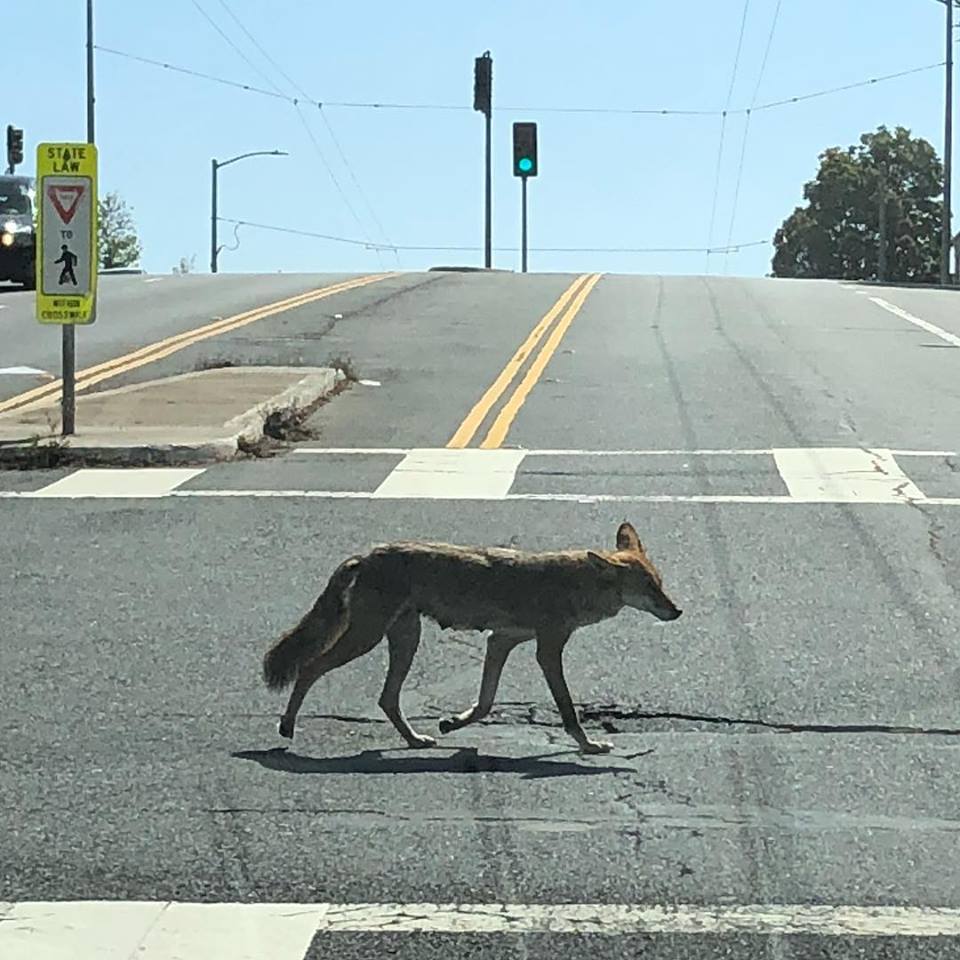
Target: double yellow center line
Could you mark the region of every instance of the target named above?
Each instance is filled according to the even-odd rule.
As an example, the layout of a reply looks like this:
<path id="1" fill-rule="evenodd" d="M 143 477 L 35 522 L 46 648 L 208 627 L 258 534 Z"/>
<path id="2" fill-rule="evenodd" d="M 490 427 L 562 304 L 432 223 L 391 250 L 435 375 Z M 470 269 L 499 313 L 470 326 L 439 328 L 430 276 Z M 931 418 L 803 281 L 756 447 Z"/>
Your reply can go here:
<path id="1" fill-rule="evenodd" d="M 365 276 L 337 283 L 255 308 L 164 339 L 124 355 L 78 371 L 76 377 L 76 391 L 85 390 L 103 381 L 162 359 L 203 340 L 233 331 L 256 321 L 333 295 L 362 287 L 396 275 L 391 273 Z M 62 387 L 62 380 L 57 379 L 0 402 L 0 414 L 50 399 L 59 393 Z"/>
<path id="2" fill-rule="evenodd" d="M 481 449 L 495 449 L 502 445 L 514 420 L 530 392 L 558 347 L 564 335 L 595 285 L 601 279 L 601 274 L 585 274 L 578 277 L 567 289 L 534 328 L 475 406 L 471 410 L 447 444 L 447 448 L 463 448 L 468 446 L 501 397 L 519 375 L 525 363 L 549 330 L 549 335 L 513 392 L 503 405 L 480 445 Z"/>

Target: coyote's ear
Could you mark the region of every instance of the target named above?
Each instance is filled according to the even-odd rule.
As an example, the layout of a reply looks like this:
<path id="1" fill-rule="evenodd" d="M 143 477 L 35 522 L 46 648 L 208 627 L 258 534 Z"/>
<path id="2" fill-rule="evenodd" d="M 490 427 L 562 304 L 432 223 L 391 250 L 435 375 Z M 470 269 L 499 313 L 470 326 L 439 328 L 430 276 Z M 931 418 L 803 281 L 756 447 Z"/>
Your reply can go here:
<path id="1" fill-rule="evenodd" d="M 599 553 L 595 553 L 591 550 L 587 550 L 587 558 L 593 565 L 598 570 L 608 575 L 615 575 L 618 568 L 623 565 L 612 560 L 607 557 L 602 557 Z"/>
<path id="2" fill-rule="evenodd" d="M 625 521 L 620 526 L 617 532 L 616 545 L 618 550 L 642 553 L 643 548 L 635 529 L 630 523 Z"/>

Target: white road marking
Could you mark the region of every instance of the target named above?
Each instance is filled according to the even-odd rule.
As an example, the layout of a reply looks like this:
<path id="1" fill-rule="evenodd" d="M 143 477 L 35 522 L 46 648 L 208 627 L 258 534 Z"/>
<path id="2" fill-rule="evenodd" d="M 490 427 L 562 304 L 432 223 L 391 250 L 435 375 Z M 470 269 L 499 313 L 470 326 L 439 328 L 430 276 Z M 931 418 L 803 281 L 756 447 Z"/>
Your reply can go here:
<path id="1" fill-rule="evenodd" d="M 925 500 L 925 496 L 902 471 L 889 450 L 863 450 L 851 448 L 811 448 L 807 449 L 774 449 L 774 460 L 792 498 L 809 502 L 893 502 Z"/>
<path id="2" fill-rule="evenodd" d="M 24 365 L 19 366 L 13 366 L 0 368 L 0 375 L 38 375 L 54 380 L 54 376 L 47 371 Z"/>
<path id="3" fill-rule="evenodd" d="M 364 491 L 316 490 L 248 490 L 207 489 L 201 490 L 172 491 L 169 496 L 183 498 L 285 498 L 369 500 L 408 499 L 454 499 L 477 502 L 495 499 L 505 501 L 546 501 L 584 503 L 676 503 L 699 504 L 756 504 L 789 505 L 853 502 L 868 504 L 908 505 L 915 501 L 905 499 L 894 499 L 884 495 L 875 497 L 863 496 L 854 501 L 843 499 L 831 500 L 821 496 L 807 498 L 771 495 L 637 495 L 574 493 L 523 493 L 494 498 L 487 496 L 429 497 L 387 497 Z M 922 502 L 929 505 L 952 506 L 960 505 L 960 497 L 923 497 Z M 0 498 L 29 498 L 35 494 L 17 491 L 0 491 Z"/>
<path id="4" fill-rule="evenodd" d="M 584 475 L 585 493 L 535 492 L 509 493 L 520 463 L 528 456 L 539 456 L 545 451 L 454 449 L 443 448 L 404 451 L 398 448 L 329 448 L 326 453 L 388 454 L 404 458 L 375 491 L 307 489 L 177 489 L 185 482 L 202 473 L 203 469 L 154 468 L 121 470 L 80 470 L 37 490 L 0 491 L 0 499 L 65 498 L 154 498 L 168 496 L 186 498 L 252 498 L 354 500 L 441 500 L 486 501 L 491 500 L 584 503 L 770 504 L 781 505 L 844 503 L 908 505 L 917 502 L 938 506 L 960 506 L 960 497 L 927 497 L 900 468 L 894 455 L 944 458 L 958 455 L 952 451 L 939 451 L 842 448 L 780 448 L 757 452 L 771 456 L 789 491 L 786 495 L 589 493 L 590 476 Z M 597 451 L 602 454 L 639 453 L 634 451 Z M 571 451 L 548 451 L 545 455 L 566 454 Z"/>
<path id="5" fill-rule="evenodd" d="M 949 332 L 931 323 L 913 315 L 899 307 L 879 297 L 871 296 L 869 300 L 891 313 L 933 334 L 951 345 L 960 347 L 960 337 Z"/>
<path id="6" fill-rule="evenodd" d="M 403 456 L 411 452 L 411 448 L 366 448 L 362 447 L 352 448 L 340 448 L 336 447 L 326 448 L 301 448 L 295 448 L 291 452 L 297 454 L 336 454 L 348 455 L 352 454 L 361 455 L 398 455 Z"/>
<path id="7" fill-rule="evenodd" d="M 152 278 L 148 278 L 143 281 L 145 283 L 153 283 L 161 281 L 166 278 L 158 277 L 154 277 Z"/>
<path id="8" fill-rule="evenodd" d="M 506 451 L 520 453 L 526 456 L 658 456 L 669 455 L 673 456 L 724 455 L 772 455 L 774 449 L 712 449 L 692 450 L 670 449 L 632 450 L 537 449 L 503 447 L 494 452 Z M 305 448 L 295 448 L 294 453 L 317 455 L 327 454 L 344 455 L 356 454 L 369 455 L 407 455 L 415 450 L 408 448 Z M 446 452 L 451 448 L 417 448 L 421 450 L 440 450 Z"/>
<path id="9" fill-rule="evenodd" d="M 559 502 L 588 504 L 605 502 L 616 503 L 788 505 L 846 503 L 853 502 L 866 505 L 909 505 L 916 501 L 885 496 L 872 497 L 864 496 L 854 501 L 847 499 L 831 500 L 821 496 L 807 498 L 771 495 L 635 495 L 575 493 L 523 493 L 494 498 L 487 496 L 467 496 L 452 498 L 466 502 L 481 502 L 496 499 L 504 502 L 527 501 Z M 199 490 L 173 490 L 166 494 L 152 495 L 191 499 L 237 498 L 349 500 L 434 499 L 452 499 L 443 497 L 391 497 L 377 496 L 368 491 L 316 490 L 203 489 Z M 923 497 L 921 503 L 933 506 L 960 506 L 960 497 Z M 0 499 L 37 499 L 41 491 L 20 491 L 0 490 Z M 108 498 L 119 494 L 101 493 L 92 496 Z M 129 493 L 121 496 L 133 498 L 145 495 Z"/>
<path id="10" fill-rule="evenodd" d="M 552 449 L 498 448 L 502 450 L 514 450 L 523 453 L 525 457 L 536 456 L 635 457 L 656 456 L 772 456 L 775 448 L 721 449 L 649 449 L 615 450 Z M 325 448 L 301 447 L 290 451 L 295 454 L 318 455 L 389 455 L 404 456 L 412 452 L 412 448 L 399 448 L 335 447 Z M 890 450 L 890 454 L 918 457 L 945 457 L 958 455 L 956 451 L 916 450 Z M 831 448 L 859 450 L 861 448 Z"/>
<path id="11" fill-rule="evenodd" d="M 183 483 L 204 472 L 201 468 L 146 468 L 142 469 L 80 469 L 57 481 L 29 494 L 32 498 L 155 498 L 167 496 Z"/>
<path id="12" fill-rule="evenodd" d="M 890 450 L 889 452 L 894 456 L 925 457 L 934 457 L 939 458 L 954 457 L 958 456 L 957 451 L 930 451 L 908 450 Z"/>
<path id="13" fill-rule="evenodd" d="M 176 960 L 199 957 L 209 960 L 302 960 L 315 933 L 406 933 L 507 934 L 526 933 L 623 935 L 648 934 L 708 936 L 735 933 L 769 936 L 872 937 L 924 938 L 960 936 L 960 909 L 951 907 L 776 904 L 662 905 L 658 904 L 362 903 L 223 903 L 203 904 L 167 902 L 68 901 L 15 903 L 0 912 L 0 954 L 6 960 L 146 960 Z"/>
<path id="14" fill-rule="evenodd" d="M 460 499 L 502 499 L 506 497 L 514 481 L 517 470 L 524 457 L 524 452 L 512 450 L 493 450 L 441 448 L 437 449 L 416 449 L 409 452 L 372 494 L 373 498 Z"/>
<path id="15" fill-rule="evenodd" d="M 69 901 L 65 902 L 15 903 L 0 924 L 0 955 L 5 960 L 69 960 L 173 960 L 200 957 L 206 960 L 262 960 L 265 956 L 279 960 L 302 960 L 326 910 L 323 904 L 272 904 Z"/>

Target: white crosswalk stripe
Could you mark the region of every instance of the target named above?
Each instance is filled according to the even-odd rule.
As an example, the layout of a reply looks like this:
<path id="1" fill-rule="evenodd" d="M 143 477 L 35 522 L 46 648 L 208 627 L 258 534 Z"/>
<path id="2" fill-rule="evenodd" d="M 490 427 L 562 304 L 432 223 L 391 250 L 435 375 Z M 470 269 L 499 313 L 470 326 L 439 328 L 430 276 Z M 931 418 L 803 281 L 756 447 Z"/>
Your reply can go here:
<path id="1" fill-rule="evenodd" d="M 299 448 L 289 468 L 309 473 L 310 486 L 266 489 L 244 484 L 211 486 L 214 479 L 234 477 L 231 463 L 210 468 L 80 469 L 37 488 L 0 489 L 0 499 L 277 498 L 307 499 L 524 501 L 787 505 L 831 503 L 960 506 L 960 484 L 941 486 L 945 496 L 926 491 L 906 473 L 898 458 L 929 462 L 956 457 L 956 452 L 940 451 L 816 447 L 799 448 L 680 450 L 588 450 Z M 364 489 L 349 488 L 358 482 L 344 462 L 379 458 L 381 473 Z M 672 482 L 709 484 L 718 459 L 726 462 L 725 490 L 668 490 Z M 347 485 L 329 482 L 334 476 L 347 477 Z M 943 474 L 949 479 L 957 474 L 944 463 Z M 731 459 L 742 458 L 734 471 L 728 466 Z M 564 464 L 556 468 L 543 465 L 554 462 Z"/>
<path id="2" fill-rule="evenodd" d="M 960 909 L 941 907 L 763 904 L 736 905 L 582 904 L 291 903 L 190 903 L 163 901 L 51 901 L 0 904 L 0 957 L 7 960 L 185 960 L 196 957 L 205 960 L 302 960 L 316 935 L 339 933 L 405 933 L 488 934 L 546 933 L 560 935 L 591 933 L 601 935 L 660 934 L 710 936 L 735 933 L 768 936 L 811 935 L 823 937 L 888 937 L 907 938 L 960 937 Z"/>

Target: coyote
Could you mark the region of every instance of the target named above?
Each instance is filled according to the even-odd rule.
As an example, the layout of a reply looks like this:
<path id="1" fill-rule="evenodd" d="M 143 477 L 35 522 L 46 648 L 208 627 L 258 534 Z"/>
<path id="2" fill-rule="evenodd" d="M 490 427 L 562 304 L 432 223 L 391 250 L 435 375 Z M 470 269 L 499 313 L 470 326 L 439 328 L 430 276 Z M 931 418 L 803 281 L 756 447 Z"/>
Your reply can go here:
<path id="1" fill-rule="evenodd" d="M 263 657 L 263 677 L 269 689 L 278 690 L 296 681 L 278 728 L 281 736 L 292 739 L 297 714 L 307 692 L 320 676 L 372 650 L 386 633 L 389 647 L 389 667 L 378 705 L 410 747 L 433 747 L 437 740 L 414 731 L 400 707 L 400 691 L 420 642 L 420 615 L 431 617 L 442 629 L 489 631 L 478 701 L 466 711 L 438 722 L 441 735 L 486 717 L 493 704 L 502 670 L 510 651 L 521 642 L 536 639 L 538 661 L 560 713 L 564 727 L 585 753 L 604 753 L 613 748 L 611 743 L 589 739 L 580 724 L 563 674 L 562 651 L 575 629 L 611 618 L 625 606 L 648 612 L 663 621 L 676 620 L 682 613 L 662 590 L 662 578 L 646 553 L 633 526 L 625 521 L 617 531 L 615 551 L 572 550 L 541 553 L 425 542 L 397 542 L 376 547 L 366 554 L 349 557 L 334 571 L 321 595 L 295 628 L 285 633 Z"/>

